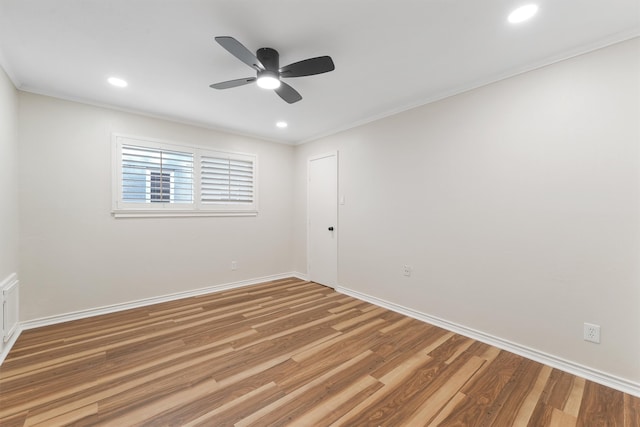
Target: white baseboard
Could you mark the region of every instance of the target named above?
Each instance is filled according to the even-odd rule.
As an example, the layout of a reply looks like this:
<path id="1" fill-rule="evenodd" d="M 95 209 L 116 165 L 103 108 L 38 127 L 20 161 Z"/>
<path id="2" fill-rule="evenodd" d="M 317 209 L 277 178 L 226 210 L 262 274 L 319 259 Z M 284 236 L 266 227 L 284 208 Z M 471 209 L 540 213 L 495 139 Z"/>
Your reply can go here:
<path id="1" fill-rule="evenodd" d="M 298 277 L 292 272 L 239 281 L 223 284 L 160 296 L 122 303 L 57 315 L 45 317 L 29 321 L 21 322 L 21 329 L 26 330 L 91 317 L 99 315 L 108 314 L 126 310 L 190 297 L 203 295 L 253 285 L 270 281 L 283 279 L 293 277 Z"/>
<path id="2" fill-rule="evenodd" d="M 464 326 L 405 307 L 367 294 L 341 287 L 335 287 L 336 291 L 373 304 L 439 327 L 516 354 L 563 371 L 640 398 L 640 384 L 552 355 Z"/>
<path id="3" fill-rule="evenodd" d="M 293 278 L 294 277 L 304 281 L 309 281 L 308 275 L 307 274 L 295 271 L 291 273 Z"/>

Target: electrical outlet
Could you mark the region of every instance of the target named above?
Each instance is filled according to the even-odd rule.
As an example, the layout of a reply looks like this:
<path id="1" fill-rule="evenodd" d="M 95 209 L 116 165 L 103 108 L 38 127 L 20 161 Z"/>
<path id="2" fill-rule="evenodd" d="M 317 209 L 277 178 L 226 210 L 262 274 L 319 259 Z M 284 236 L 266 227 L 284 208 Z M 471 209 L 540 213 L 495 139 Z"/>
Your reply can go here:
<path id="1" fill-rule="evenodd" d="M 412 267 L 408 265 L 404 265 L 403 268 L 403 275 L 407 277 L 410 277 L 412 273 Z"/>
<path id="2" fill-rule="evenodd" d="M 237 261 L 231 261 L 231 265 L 230 266 L 231 270 L 237 270 L 238 266 L 238 265 Z"/>
<path id="3" fill-rule="evenodd" d="M 584 340 L 587 341 L 600 344 L 600 326 L 594 324 L 584 323 Z"/>

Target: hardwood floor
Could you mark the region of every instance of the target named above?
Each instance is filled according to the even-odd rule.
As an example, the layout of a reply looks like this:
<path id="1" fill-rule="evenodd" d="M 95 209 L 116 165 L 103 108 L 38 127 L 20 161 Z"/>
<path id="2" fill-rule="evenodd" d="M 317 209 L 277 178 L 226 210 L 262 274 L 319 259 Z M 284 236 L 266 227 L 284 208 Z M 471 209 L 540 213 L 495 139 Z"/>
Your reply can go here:
<path id="1" fill-rule="evenodd" d="M 551 368 L 507 352 L 338 293 L 326 287 L 296 279 L 287 279 L 205 296 L 190 298 L 23 332 L 0 369 L 0 426 L 108 425 L 113 426 L 151 425 L 208 426 L 531 426 L 640 426 L 640 399 Z"/>

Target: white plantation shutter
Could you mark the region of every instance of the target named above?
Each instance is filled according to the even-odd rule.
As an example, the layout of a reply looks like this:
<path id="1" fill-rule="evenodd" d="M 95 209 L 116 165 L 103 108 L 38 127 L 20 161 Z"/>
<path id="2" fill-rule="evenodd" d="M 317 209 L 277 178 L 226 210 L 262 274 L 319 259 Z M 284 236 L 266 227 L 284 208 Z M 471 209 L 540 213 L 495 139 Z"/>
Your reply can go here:
<path id="1" fill-rule="evenodd" d="M 152 203 L 157 202 L 180 203 L 193 203 L 193 189 L 194 175 L 193 154 L 189 153 L 122 144 L 122 201 L 126 203 Z"/>
<path id="2" fill-rule="evenodd" d="M 201 186 L 201 203 L 228 203 L 251 204 L 254 202 L 254 161 L 250 159 L 216 157 L 201 155 L 201 162 L 200 176 Z"/>
<path id="3" fill-rule="evenodd" d="M 114 173 L 113 180 L 114 195 L 113 213 L 116 217 L 189 216 L 255 216 L 257 212 L 257 155 L 222 152 L 113 134 Z"/>

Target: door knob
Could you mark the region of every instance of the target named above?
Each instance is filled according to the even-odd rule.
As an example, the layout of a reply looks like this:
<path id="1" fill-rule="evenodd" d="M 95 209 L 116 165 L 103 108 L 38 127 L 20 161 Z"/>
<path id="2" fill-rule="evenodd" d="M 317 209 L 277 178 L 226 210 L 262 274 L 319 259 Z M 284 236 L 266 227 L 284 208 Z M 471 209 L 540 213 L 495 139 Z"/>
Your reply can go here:
<path id="1" fill-rule="evenodd" d="M 332 226 L 330 227 L 328 227 L 328 229 L 329 231 L 333 231 L 334 229 L 334 227 Z"/>

